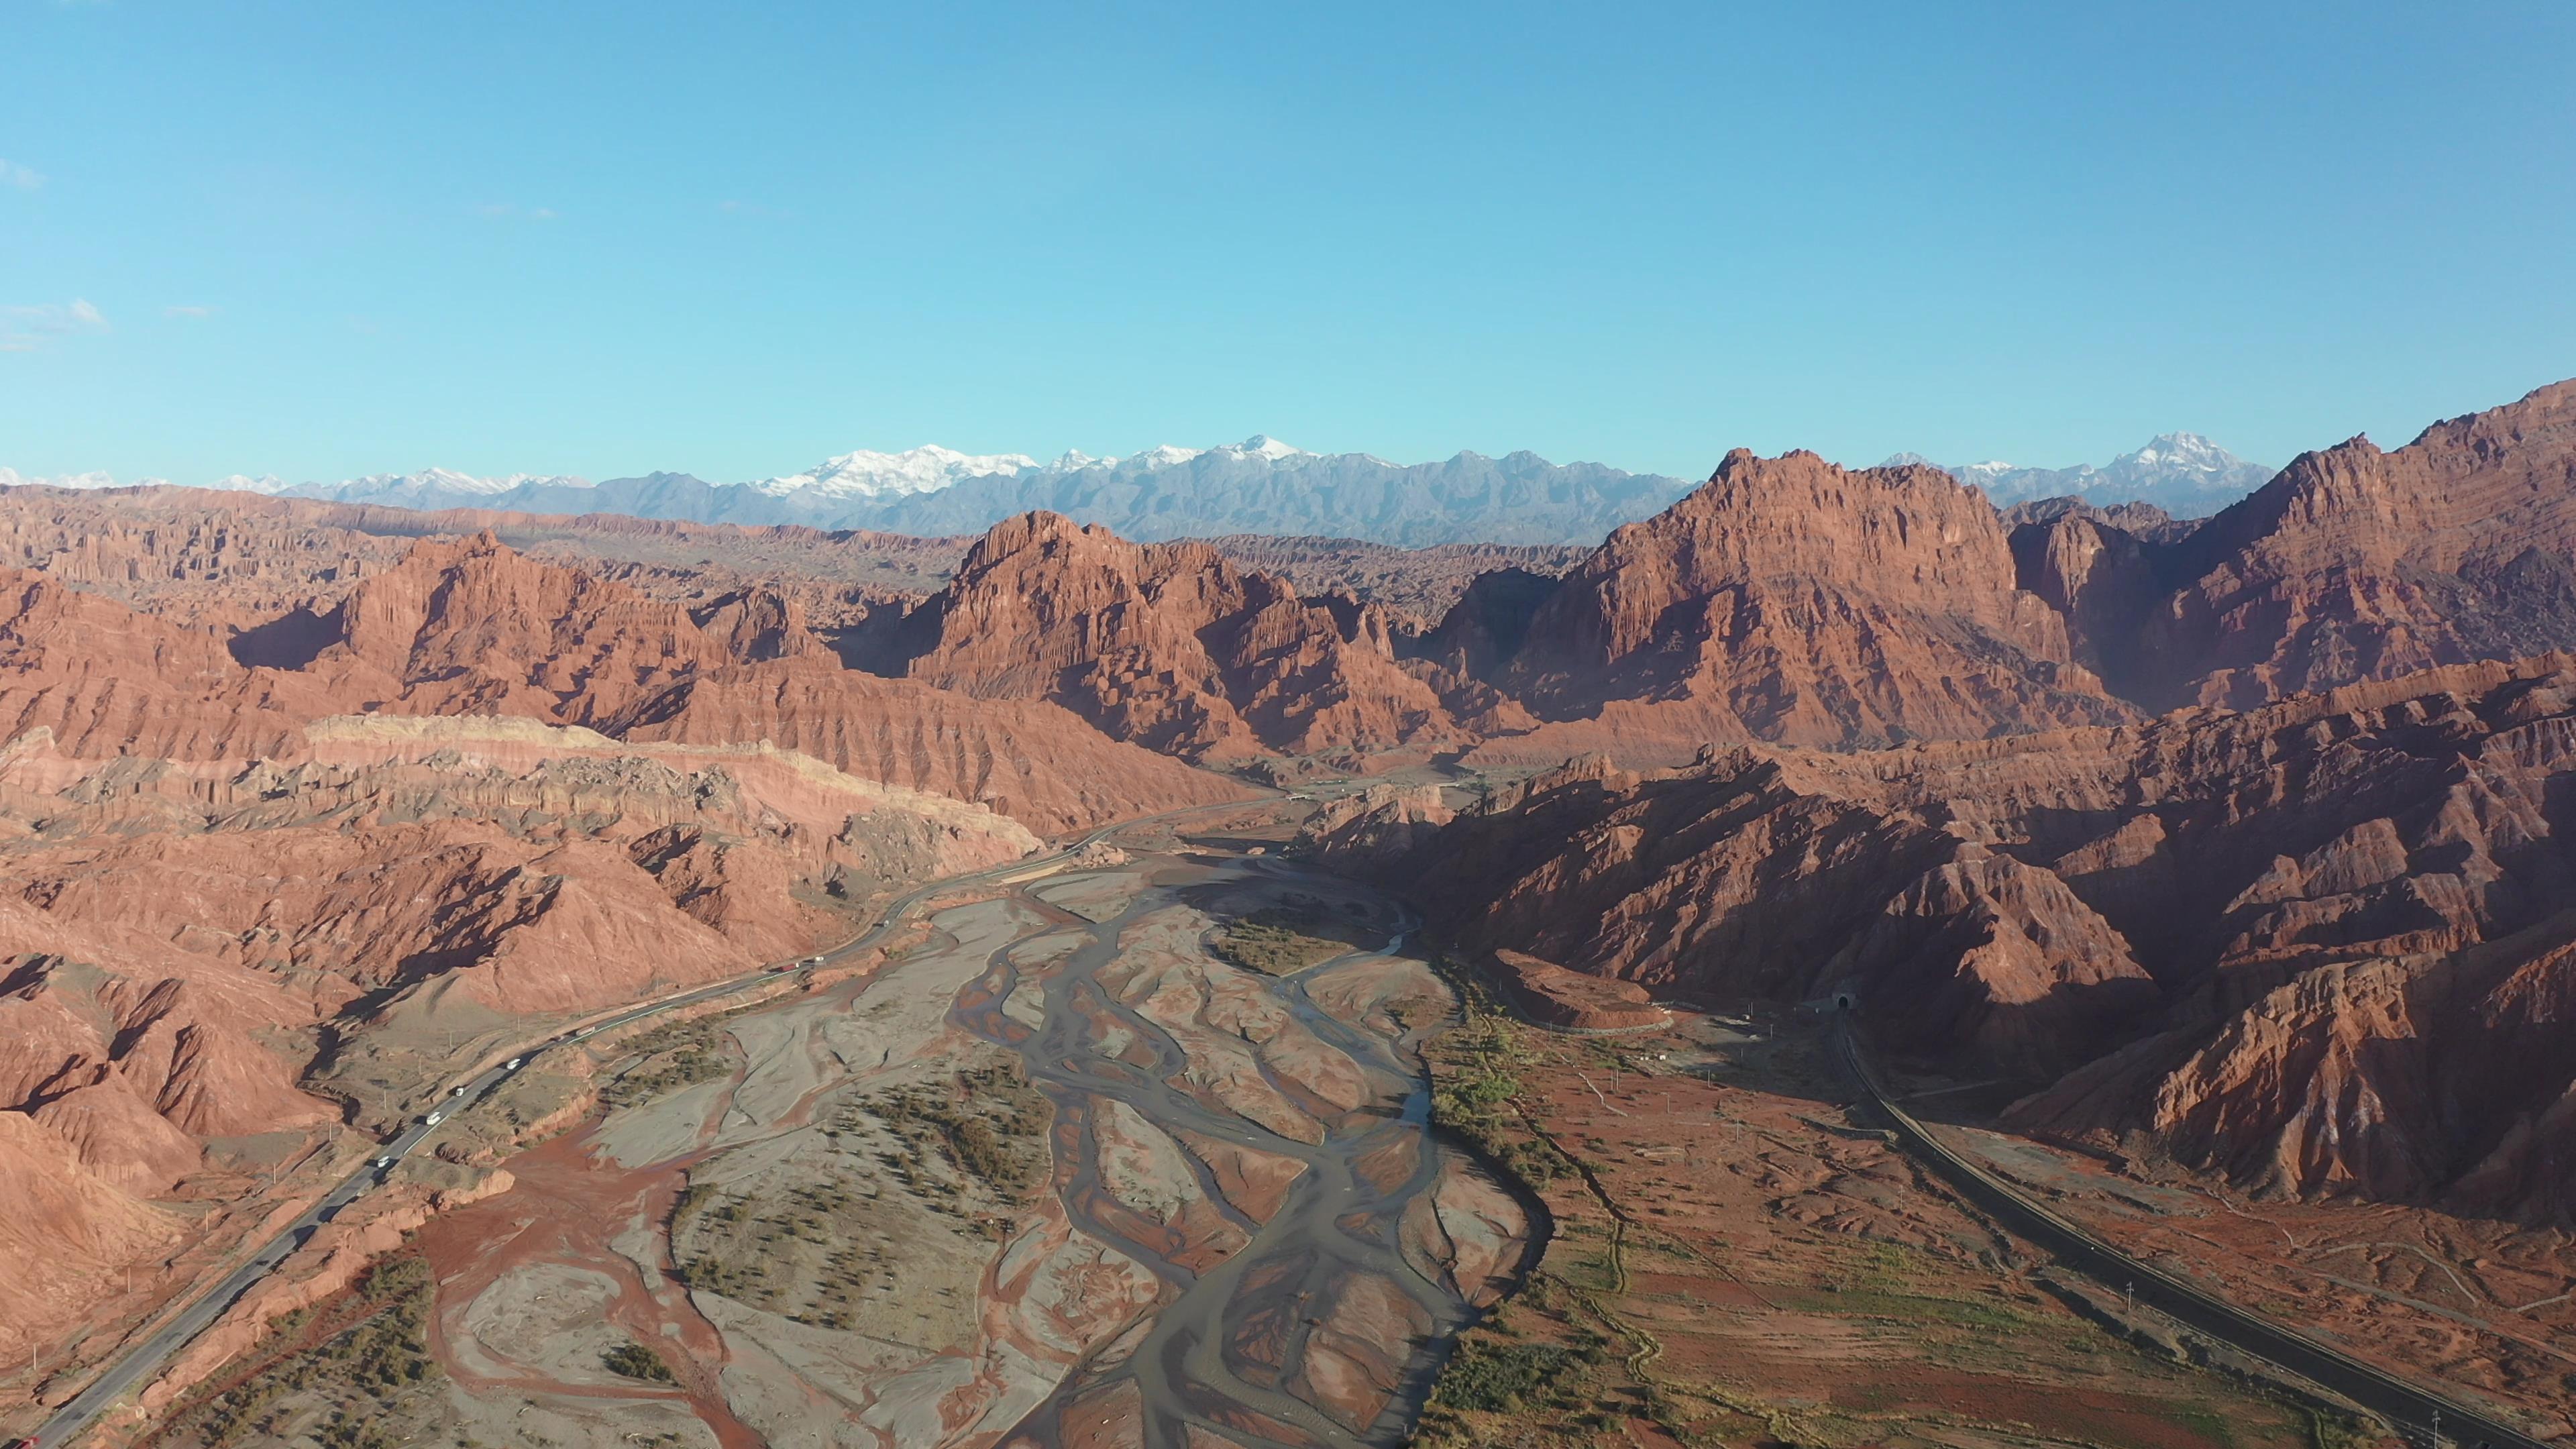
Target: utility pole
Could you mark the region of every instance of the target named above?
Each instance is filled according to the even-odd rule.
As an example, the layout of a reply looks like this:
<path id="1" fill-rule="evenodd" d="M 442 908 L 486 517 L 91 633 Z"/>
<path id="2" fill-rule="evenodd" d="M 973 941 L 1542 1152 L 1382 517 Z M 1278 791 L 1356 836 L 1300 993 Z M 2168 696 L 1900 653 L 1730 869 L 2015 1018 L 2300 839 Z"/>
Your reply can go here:
<path id="1" fill-rule="evenodd" d="M 2134 1281 L 2132 1280 L 2125 1285 L 2124 1294 L 2127 1312 L 2134 1315 Z"/>

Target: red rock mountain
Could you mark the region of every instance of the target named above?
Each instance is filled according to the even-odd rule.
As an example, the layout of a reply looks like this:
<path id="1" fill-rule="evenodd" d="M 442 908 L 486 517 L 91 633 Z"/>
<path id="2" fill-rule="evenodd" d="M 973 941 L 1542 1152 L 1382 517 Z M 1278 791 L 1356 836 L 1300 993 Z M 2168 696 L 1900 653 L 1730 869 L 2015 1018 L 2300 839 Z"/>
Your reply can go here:
<path id="1" fill-rule="evenodd" d="M 420 542 L 400 564 L 366 578 L 328 611 L 295 610 L 225 640 L 210 630 L 173 625 L 34 574 L 0 580 L 0 725 L 15 734 L 43 725 L 59 748 L 88 759 L 133 753 L 192 760 L 292 755 L 297 728 L 314 718 L 355 713 L 512 715 L 694 745 L 771 742 L 810 753 L 863 778 L 962 800 L 986 802 L 1047 832 L 1243 794 L 1225 781 L 1103 736 L 1074 715 L 1046 703 L 999 704 L 849 670 L 804 627 L 797 606 L 758 589 L 729 596 L 698 618 L 680 606 L 517 553 L 488 536 Z"/>
<path id="2" fill-rule="evenodd" d="M 1547 723 L 1531 734 L 1484 745 L 1476 758 L 1497 762 L 1560 759 L 1576 749 L 1603 748 L 1630 762 L 1687 759 L 1704 743 L 1761 739 L 1835 747 L 1869 746 L 1914 737 L 1960 737 L 2126 718 L 2131 712 L 2074 662 L 2061 616 L 2016 585 L 2011 549 L 1998 515 L 1979 493 L 1926 466 L 1847 471 L 1805 452 L 1765 460 L 1738 449 L 1703 487 L 1654 518 L 1625 527 L 1539 599 L 1523 625 L 1475 598 L 1426 647 L 1443 664 L 1477 673 Z M 1499 628 L 1509 648 L 1487 644 Z"/>
<path id="3" fill-rule="evenodd" d="M 1973 1058 L 1999 1068 L 2049 1074 L 2084 1061 L 2157 1001 L 2156 987 L 2116 932 L 2049 873 L 1912 813 L 1875 808 L 1799 771 L 1796 760 L 1735 749 L 1673 771 L 1625 772 L 1598 757 L 1533 777 L 1434 834 L 1391 830 L 1381 817 L 1403 803 L 1329 820 L 1311 843 L 1330 861 L 1354 850 L 1376 869 L 1406 876 L 1467 948 L 1523 950 L 1563 966 L 1635 981 L 1668 998 L 1801 1000 L 1856 987 L 1913 1051 Z M 1411 867 L 1390 860 L 1389 838 L 1413 842 Z"/>
<path id="4" fill-rule="evenodd" d="M 823 901 L 865 906 L 906 882 L 1011 860 L 1038 846 L 1027 829 L 971 804 L 887 788 L 772 749 L 639 745 L 513 718 L 377 716 L 301 720 L 272 755 L 177 758 L 63 750 L 45 725 L 20 732 L 0 753 L 0 1141 L 0 1207 L 46 1271 L 0 1277 L 0 1340 L 17 1347 L 76 1318 L 134 1258 L 188 1232 L 241 1231 L 251 1222 L 155 1206 L 172 1193 L 207 1204 L 246 1194 L 252 1184 L 207 1144 L 352 1120 L 374 1130 L 406 1105 L 384 1082 L 425 1083 L 447 1070 L 426 1022 L 451 1024 L 467 1054 L 535 1033 L 525 1019 L 586 1011 L 748 971 L 854 929 Z"/>
<path id="5" fill-rule="evenodd" d="M 1458 732 L 1435 690 L 1398 665 L 1384 614 L 1340 594 L 1305 600 L 1283 580 L 1239 569 L 1206 544 L 1136 544 L 1050 513 L 1032 513 L 1000 523 L 971 548 L 950 585 L 908 620 L 899 665 L 908 678 L 983 698 L 1052 700 L 1114 737 L 1193 759 L 1235 761 L 1270 750 L 1294 755 L 1447 741 Z"/>
<path id="6" fill-rule="evenodd" d="M 2514 404 L 2434 425 L 2395 453 L 2361 439 L 2301 456 L 2261 490 L 2172 545 L 2140 541 L 2107 525 L 2069 517 L 2048 526 L 2061 540 L 2024 543 L 2024 581 L 2070 613 L 2084 648 L 2123 693 L 2154 709 L 2193 701 L 2246 706 L 2293 694 L 2471 660 L 2512 658 L 2576 645 L 2576 381 L 2539 389 Z"/>
<path id="7" fill-rule="evenodd" d="M 2260 1191 L 2351 1192 L 2565 1225 L 2576 1220 L 2566 1165 L 2576 1141 L 2576 998 L 2576 656 L 2459 666 L 2233 713 L 2188 709 L 2136 727 L 2090 728 L 1854 754 L 1755 747 L 1677 770 L 1631 774 L 1600 763 L 1541 776 L 1432 834 L 1389 824 L 1398 801 L 1329 818 L 1312 843 L 1329 858 L 1350 844 L 1379 872 L 1404 873 L 1467 945 L 1509 947 L 1683 996 L 1796 999 L 1853 988 L 1885 1044 L 1981 1076 L 2017 1071 L 2041 1087 L 2012 1114 L 2026 1128 L 2117 1143 L 2139 1135 Z"/>

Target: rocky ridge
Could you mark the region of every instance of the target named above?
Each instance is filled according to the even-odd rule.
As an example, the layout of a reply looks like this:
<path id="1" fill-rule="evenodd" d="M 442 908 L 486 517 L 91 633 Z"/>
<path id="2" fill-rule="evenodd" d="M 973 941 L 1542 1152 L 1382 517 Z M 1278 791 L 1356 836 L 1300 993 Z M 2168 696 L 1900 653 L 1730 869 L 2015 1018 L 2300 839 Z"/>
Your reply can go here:
<path id="1" fill-rule="evenodd" d="M 1395 799 L 1326 817 L 1305 842 L 1329 859 L 1352 849 L 1378 872 L 1407 872 L 1464 944 L 1519 948 L 1566 965 L 1709 1001 L 1851 994 L 1887 1046 L 1977 1076 L 2016 1073 L 2037 1089 L 2010 1114 L 2021 1127 L 2118 1147 L 2143 1142 L 2258 1191 L 2429 1201 L 2531 1223 L 2569 1223 L 2561 1154 L 2576 1073 L 2564 997 L 2575 900 L 2576 657 L 2453 667 L 2232 713 L 2190 708 L 2149 722 L 1848 754 L 1760 746 L 1721 751 L 1680 769 L 1629 773 L 1599 759 L 1535 777 L 1428 835 L 1394 829 Z"/>
<path id="2" fill-rule="evenodd" d="M 1765 460 L 1738 449 L 1703 487 L 1654 519 L 1625 527 L 1552 587 L 1529 590 L 1526 623 L 1480 604 L 1479 628 L 1489 636 L 1499 621 L 1517 642 L 1479 657 L 1478 641 L 1446 625 L 1424 647 L 1450 667 L 1476 674 L 1546 722 L 1531 734 L 1480 749 L 1478 760 L 1540 762 L 1595 747 L 1641 763 L 1688 759 L 1702 742 L 1758 739 L 1857 748 L 1920 736 L 1968 736 L 2128 717 L 2131 711 L 2074 662 L 2062 619 L 2038 598 L 2015 588 L 2010 548 L 1999 518 L 1976 492 L 1925 466 L 1849 472 L 1806 452 Z"/>
<path id="3" fill-rule="evenodd" d="M 1383 613 L 1342 594 L 1307 600 L 1281 579 L 1240 570 L 1206 544 L 1136 544 L 1054 514 L 1034 513 L 999 524 L 970 550 L 950 586 L 904 621 L 882 667 L 916 681 L 982 698 L 1045 699 L 1064 705 L 1113 737 L 1197 760 L 1236 761 L 1267 751 L 1292 755 L 1450 742 L 1458 732 L 1436 690 L 1396 663 L 1391 626 Z"/>
<path id="4" fill-rule="evenodd" d="M 11 884 L 0 896 L 0 1130 L 25 1150 L 0 1154 L 0 1201 L 48 1269 L 0 1281 L 0 1332 L 22 1350 L 100 1299 L 109 1273 L 178 1239 L 187 1202 L 224 1202 L 250 1189 L 236 1144 L 356 1122 L 374 1129 L 403 1099 L 360 1078 L 434 1079 L 439 1049 L 420 1032 L 432 1020 L 473 1038 L 515 1019 L 558 1017 L 754 969 L 848 930 L 847 912 L 907 882 L 1008 861 L 1039 846 L 1025 827 L 978 807 L 865 782 L 777 749 L 639 746 L 517 717 L 308 719 L 276 756 L 178 758 L 67 753 L 46 726 L 22 730 L 0 754 L 0 843 Z"/>

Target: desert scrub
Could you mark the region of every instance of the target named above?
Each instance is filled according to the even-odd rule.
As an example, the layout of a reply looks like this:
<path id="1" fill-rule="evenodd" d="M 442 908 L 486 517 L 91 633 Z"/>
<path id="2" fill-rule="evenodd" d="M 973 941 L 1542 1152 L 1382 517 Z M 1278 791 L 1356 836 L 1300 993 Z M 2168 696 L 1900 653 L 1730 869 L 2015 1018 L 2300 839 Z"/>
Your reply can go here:
<path id="1" fill-rule="evenodd" d="M 399 1410 L 440 1376 L 424 1342 L 433 1282 L 426 1261 L 408 1252 L 377 1264 L 348 1292 L 297 1319 L 280 1319 L 282 1337 L 314 1325 L 323 1336 L 308 1348 L 285 1355 L 243 1381 L 173 1415 L 169 1432 L 146 1442 L 215 1448 L 258 1440 L 306 1437 L 331 1449 L 394 1449 L 405 1441 L 391 1425 L 400 1421 Z"/>
<path id="2" fill-rule="evenodd" d="M 1356 949 L 1353 942 L 1322 933 L 1350 929 L 1326 915 L 1318 903 L 1265 908 L 1225 925 L 1208 943 L 1210 954 L 1235 966 L 1272 975 L 1293 974 Z"/>
<path id="3" fill-rule="evenodd" d="M 958 1071 L 953 1091 L 921 1084 L 878 1094 L 854 1110 L 878 1121 L 900 1146 L 882 1160 L 896 1180 L 912 1191 L 939 1199 L 954 1198 L 960 1184 L 947 1179 L 957 1176 L 978 1183 L 1003 1202 L 1021 1202 L 1042 1176 L 1046 1158 L 1042 1137 L 1048 1116 L 1044 1095 L 1031 1086 L 1016 1064 Z M 862 1124 L 846 1113 L 840 1130 L 855 1130 Z M 953 1171 L 944 1174 L 930 1170 L 934 1156 Z"/>
<path id="4" fill-rule="evenodd" d="M 1507 1413 L 1568 1384 L 1572 1368 L 1599 1362 L 1600 1354 L 1596 1344 L 1586 1351 L 1556 1344 L 1520 1343 L 1471 1338 L 1461 1341 L 1439 1376 L 1432 1401 L 1449 1409 Z"/>
<path id="5" fill-rule="evenodd" d="M 630 1340 L 602 1353 L 602 1364 L 611 1371 L 621 1376 L 642 1381 L 668 1384 L 676 1382 L 676 1377 L 665 1361 L 651 1348 L 641 1343 Z"/>
<path id="6" fill-rule="evenodd" d="M 1527 1129 L 1515 1101 L 1524 1089 L 1518 1071 L 1528 1056 L 1521 1026 L 1497 1008 L 1482 984 L 1453 970 L 1443 970 L 1459 999 L 1464 1021 L 1434 1042 L 1427 1058 L 1433 1074 L 1432 1116 L 1435 1122 L 1535 1188 L 1572 1173 L 1572 1166 L 1556 1148 Z"/>
<path id="7" fill-rule="evenodd" d="M 635 1060 L 602 1089 L 598 1097 L 604 1107 L 614 1109 L 695 1084 L 729 1076 L 734 1068 L 730 1054 L 715 1022 L 704 1020 L 666 1024 L 624 1043 L 623 1056 Z"/>

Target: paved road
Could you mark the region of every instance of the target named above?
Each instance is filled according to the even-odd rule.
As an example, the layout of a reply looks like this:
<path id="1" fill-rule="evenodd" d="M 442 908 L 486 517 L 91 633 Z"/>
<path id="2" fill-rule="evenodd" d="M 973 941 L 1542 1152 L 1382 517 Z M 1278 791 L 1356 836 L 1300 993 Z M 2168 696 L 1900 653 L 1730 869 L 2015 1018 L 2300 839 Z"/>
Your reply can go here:
<path id="1" fill-rule="evenodd" d="M 2402 1427 L 2412 1440 L 2464 1449 L 2545 1449 L 2541 1442 L 2461 1403 L 2409 1383 L 2312 1338 L 2235 1305 L 2134 1258 L 2047 1209 L 1940 1142 L 1880 1088 L 1845 1021 L 1835 1028 L 1844 1060 L 1870 1101 L 1893 1127 L 1902 1144 L 1962 1194 L 2012 1229 L 2112 1292 L 2133 1292 L 2135 1299 L 2204 1334 L 2330 1390 Z"/>
<path id="2" fill-rule="evenodd" d="M 108 1408 L 159 1371 L 169 1358 L 214 1322 L 347 1205 L 383 1185 L 400 1162 L 432 1136 L 447 1117 L 474 1104 L 544 1054 L 647 1017 L 745 991 L 777 979 L 775 968 L 646 1003 L 527 1048 L 523 1053 L 454 1087 L 446 1098 L 381 1145 L 379 1152 L 292 1222 L 253 1257 L 111 1365 L 99 1378 L 63 1405 L 31 1438 L 36 1449 L 60 1449 L 78 1437 Z M 827 964 L 869 949 L 902 924 L 922 902 L 938 894 L 1045 871 L 1089 845 L 1118 832 L 1210 812 L 1241 809 L 1250 801 L 1195 807 L 1117 822 L 1097 829 L 1051 853 L 935 881 L 895 899 L 872 928 L 822 955 Z"/>

